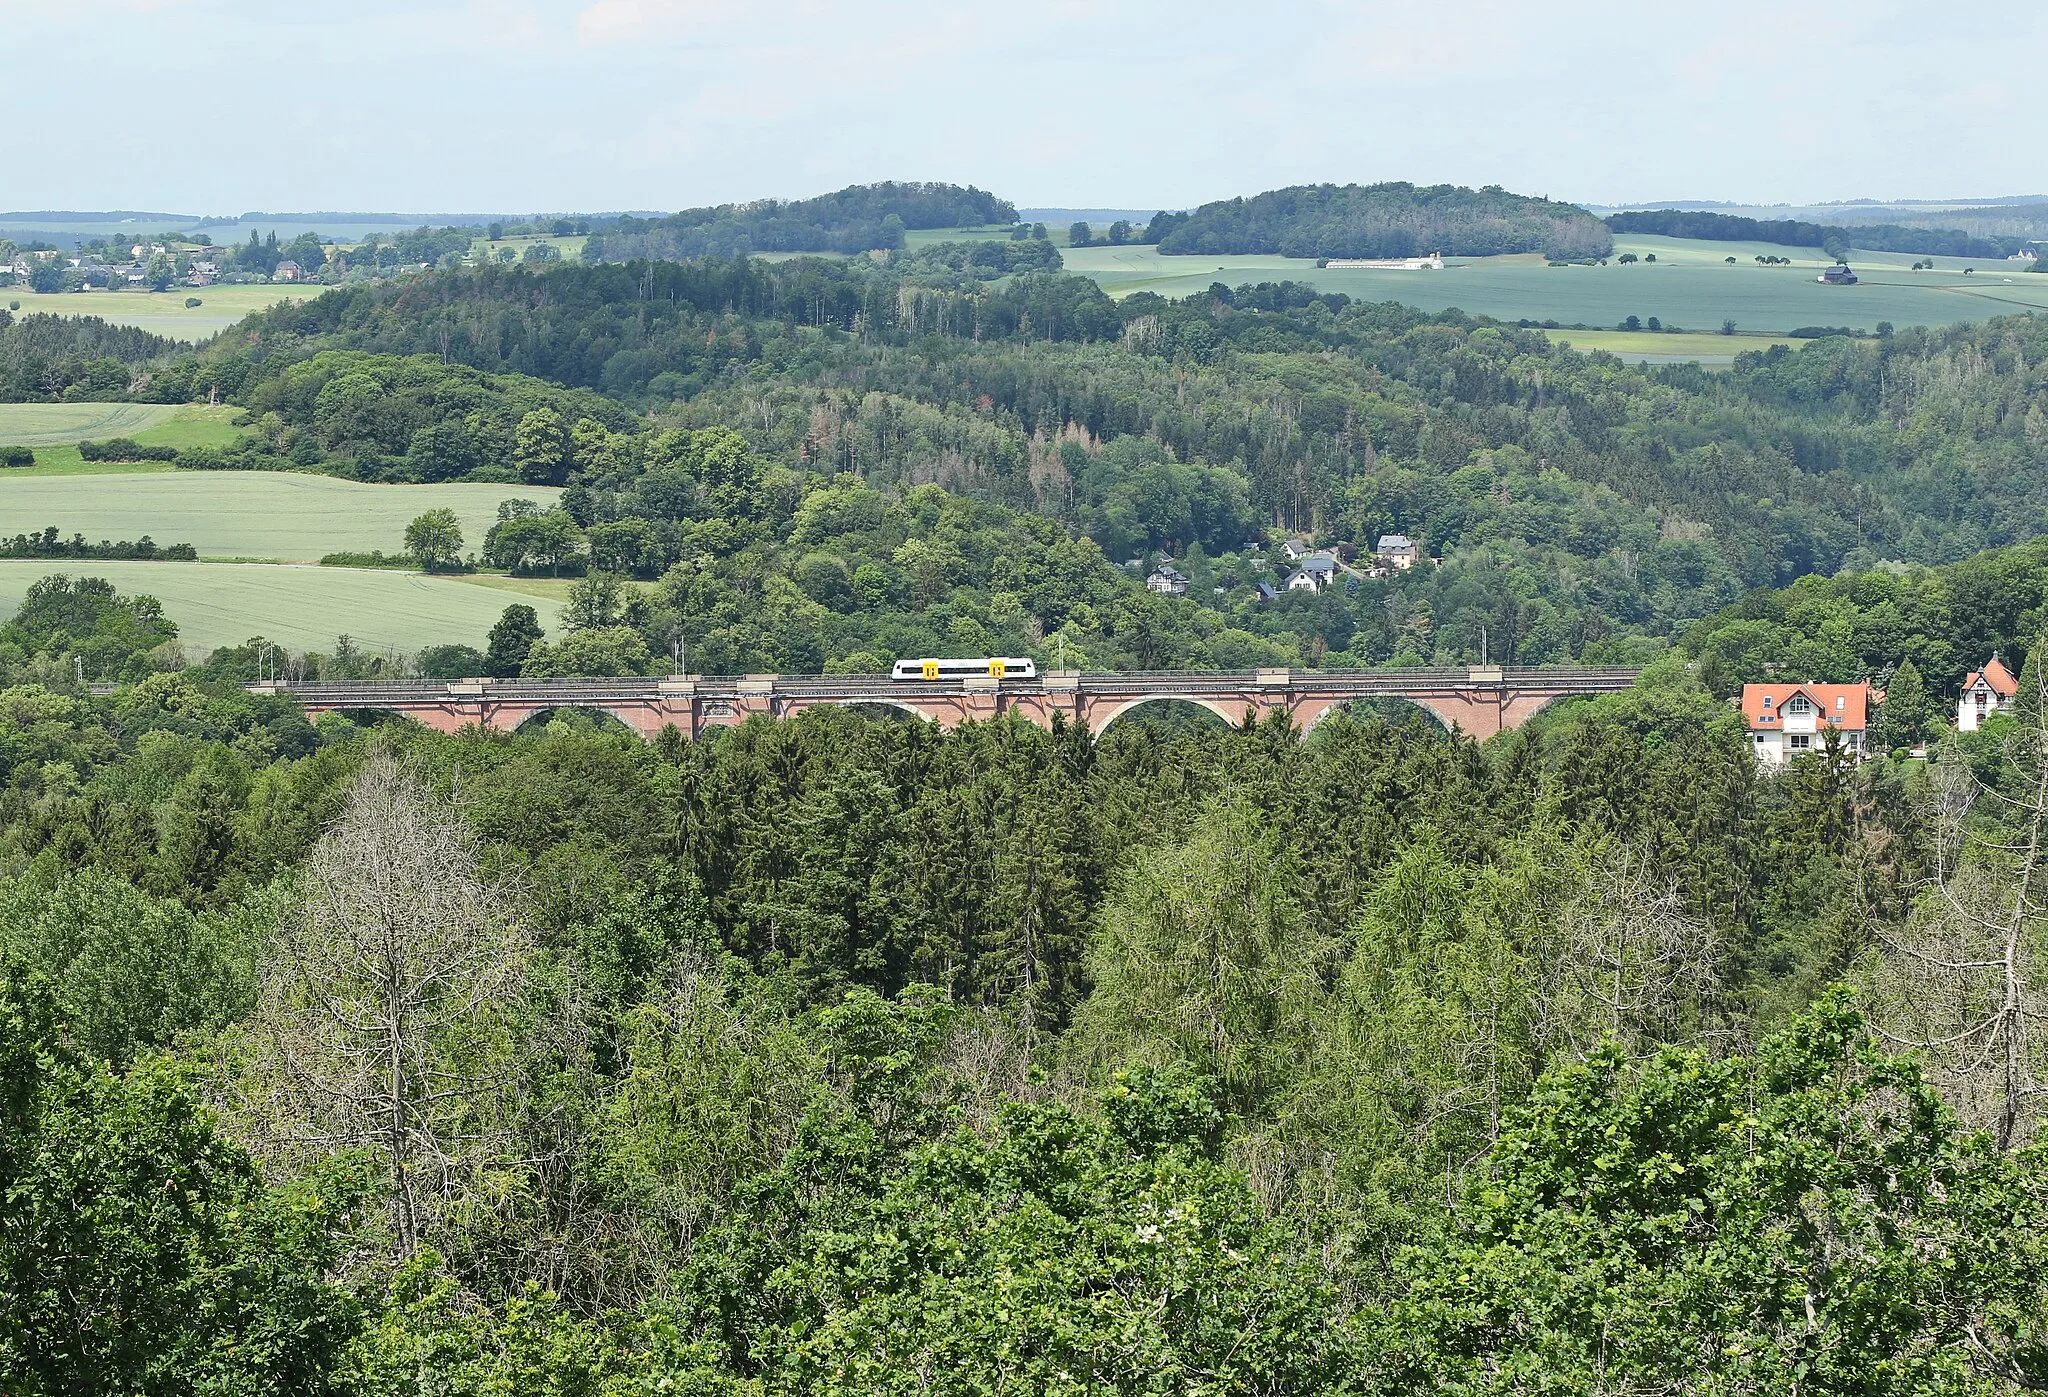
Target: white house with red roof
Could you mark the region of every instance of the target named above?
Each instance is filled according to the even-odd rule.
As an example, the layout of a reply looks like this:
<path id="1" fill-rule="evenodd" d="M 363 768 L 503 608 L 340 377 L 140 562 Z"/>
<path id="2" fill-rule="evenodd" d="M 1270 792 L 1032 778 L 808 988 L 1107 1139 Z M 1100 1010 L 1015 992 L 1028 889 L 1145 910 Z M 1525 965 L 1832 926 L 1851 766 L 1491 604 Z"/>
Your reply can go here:
<path id="1" fill-rule="evenodd" d="M 1758 761 L 1768 765 L 1782 765 L 1799 756 L 1823 751 L 1829 730 L 1839 733 L 1841 746 L 1856 761 L 1864 756 L 1872 703 L 1882 702 L 1882 696 L 1867 683 L 1845 684 L 1745 684 L 1739 702 L 1751 736 L 1752 749 Z"/>
<path id="2" fill-rule="evenodd" d="M 1956 727 L 1959 732 L 1975 732 L 1991 714 L 2012 710 L 2019 682 L 1995 653 L 1981 670 L 1971 672 L 1964 680 L 1957 710 Z"/>

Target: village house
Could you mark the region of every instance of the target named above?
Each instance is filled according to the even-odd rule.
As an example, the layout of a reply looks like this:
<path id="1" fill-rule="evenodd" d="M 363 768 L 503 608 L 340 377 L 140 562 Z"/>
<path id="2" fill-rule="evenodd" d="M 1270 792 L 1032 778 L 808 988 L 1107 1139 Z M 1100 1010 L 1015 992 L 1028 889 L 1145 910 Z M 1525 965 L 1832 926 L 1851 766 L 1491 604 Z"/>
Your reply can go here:
<path id="1" fill-rule="evenodd" d="M 1284 586 L 1287 591 L 1323 590 L 1334 580 L 1339 566 L 1335 558 L 1327 553 L 1315 553 L 1300 559 L 1300 566 L 1285 579 Z"/>
<path id="2" fill-rule="evenodd" d="M 1382 563 L 1391 569 L 1406 570 L 1413 566 L 1419 550 L 1413 540 L 1402 534 L 1395 533 L 1382 535 L 1375 546 L 1375 556 Z"/>
<path id="3" fill-rule="evenodd" d="M 1764 765 L 1781 765 L 1799 756 L 1824 750 L 1827 732 L 1838 733 L 1842 748 L 1856 761 L 1865 756 L 1871 704 L 1882 702 L 1882 695 L 1867 684 L 1748 684 L 1743 687 L 1739 704 L 1750 732 L 1753 754 Z"/>
<path id="4" fill-rule="evenodd" d="M 2012 711 L 2018 687 L 2017 681 L 1995 652 L 1984 667 L 1966 676 L 1958 702 L 1955 725 L 1958 732 L 1975 732 L 1991 714 Z"/>
<path id="5" fill-rule="evenodd" d="M 295 281 L 300 279 L 303 274 L 303 269 L 296 262 L 289 260 L 283 260 L 278 263 L 272 275 L 274 281 Z"/>
<path id="6" fill-rule="evenodd" d="M 1145 584 L 1149 592 L 1160 595 L 1177 596 L 1185 595 L 1189 585 L 1187 577 L 1171 564 L 1163 564 L 1148 576 Z"/>

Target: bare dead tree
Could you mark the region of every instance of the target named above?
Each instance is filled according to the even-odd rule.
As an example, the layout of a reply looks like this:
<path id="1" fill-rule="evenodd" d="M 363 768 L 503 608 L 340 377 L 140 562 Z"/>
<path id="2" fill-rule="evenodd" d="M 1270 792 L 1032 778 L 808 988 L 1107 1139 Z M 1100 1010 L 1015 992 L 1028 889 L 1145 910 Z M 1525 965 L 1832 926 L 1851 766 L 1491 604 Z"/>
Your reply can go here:
<path id="1" fill-rule="evenodd" d="M 1675 879 L 1654 873 L 1643 855 L 1624 846 L 1591 869 L 1581 894 L 1563 905 L 1550 934 L 1537 945 L 1537 1038 L 1548 1056 L 1585 1053 L 1609 1035 L 1634 1054 L 1693 1036 L 1704 1025 L 1704 1009 L 1716 983 L 1717 939 L 1710 925 L 1687 914 Z"/>
<path id="2" fill-rule="evenodd" d="M 412 1254 L 435 1216 L 457 1199 L 496 1139 L 508 1131 L 521 1054 L 507 1012 L 523 983 L 530 941 L 507 891 L 480 876 L 478 843 L 450 802 L 437 796 L 419 772 L 380 750 L 367 761 L 345 813 L 324 836 L 307 862 L 303 911 L 282 930 L 263 980 L 243 1089 L 243 1113 L 266 1153 L 288 1155 L 356 1148 L 376 1151 L 388 1173 L 388 1219 L 399 1256 Z"/>
<path id="3" fill-rule="evenodd" d="M 2029 666 L 2020 714 L 1999 743 L 2000 780 L 1982 782 L 1952 740 L 1939 753 L 1930 786 L 1926 818 L 1934 846 L 1934 875 L 1904 927 L 1881 938 L 1882 950 L 1869 975 L 1879 1031 L 1892 1042 L 1919 1051 L 1933 1081 L 1965 1120 L 1990 1130 L 2002 1150 L 2018 1148 L 2034 1134 L 2048 1089 L 2048 945 L 2048 887 L 2048 721 L 2048 685 L 2037 662 Z"/>

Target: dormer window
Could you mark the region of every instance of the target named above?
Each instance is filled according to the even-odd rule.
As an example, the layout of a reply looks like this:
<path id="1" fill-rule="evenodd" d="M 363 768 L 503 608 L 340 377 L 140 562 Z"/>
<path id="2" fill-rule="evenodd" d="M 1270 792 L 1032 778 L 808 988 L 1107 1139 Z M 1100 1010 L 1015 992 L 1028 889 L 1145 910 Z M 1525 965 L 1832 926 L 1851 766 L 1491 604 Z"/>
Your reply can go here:
<path id="1" fill-rule="evenodd" d="M 1812 711 L 1812 705 L 1802 696 L 1794 695 L 1784 706 L 1784 712 L 1795 715 L 1803 715 Z"/>
<path id="2" fill-rule="evenodd" d="M 1767 695 L 1762 699 L 1762 707 L 1767 710 L 1773 708 L 1773 699 Z"/>

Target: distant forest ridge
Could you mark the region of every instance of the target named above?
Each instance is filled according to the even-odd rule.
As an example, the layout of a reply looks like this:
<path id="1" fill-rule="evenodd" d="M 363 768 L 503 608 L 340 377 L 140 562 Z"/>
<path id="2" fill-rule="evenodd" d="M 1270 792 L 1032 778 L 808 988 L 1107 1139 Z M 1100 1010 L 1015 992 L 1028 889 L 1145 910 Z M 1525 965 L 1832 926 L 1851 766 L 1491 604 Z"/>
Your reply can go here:
<path id="1" fill-rule="evenodd" d="M 1316 258 L 1407 257 L 1436 252 L 1467 257 L 1539 252 L 1555 257 L 1605 256 L 1612 248 L 1612 234 L 1600 220 L 1576 205 L 1510 193 L 1492 185 L 1479 190 L 1453 185 L 1421 186 L 1398 181 L 1367 186 L 1327 184 L 1291 187 L 1202 205 L 1192 213 L 1155 216 L 1145 236 L 1165 255 L 1263 254 Z"/>
<path id="2" fill-rule="evenodd" d="M 1015 222 L 1015 204 L 977 188 L 940 183 L 887 181 L 869 185 L 857 185 L 809 199 L 788 201 L 770 199 L 687 210 L 656 218 L 622 217 L 594 234 L 583 253 L 586 262 L 743 255 L 750 252 L 854 252 L 902 247 L 905 230 L 982 226 Z"/>
<path id="3" fill-rule="evenodd" d="M 1843 247 L 1895 253 L 1965 257 L 2006 257 L 2027 246 L 2026 240 L 2014 237 L 1984 237 L 1958 229 L 1931 229 L 1894 224 L 1841 226 L 1796 220 L 1765 220 L 1703 211 L 1658 209 L 1620 212 L 1604 220 L 1613 233 L 1631 233 L 1714 241 L 1765 242 L 1798 247 Z"/>

